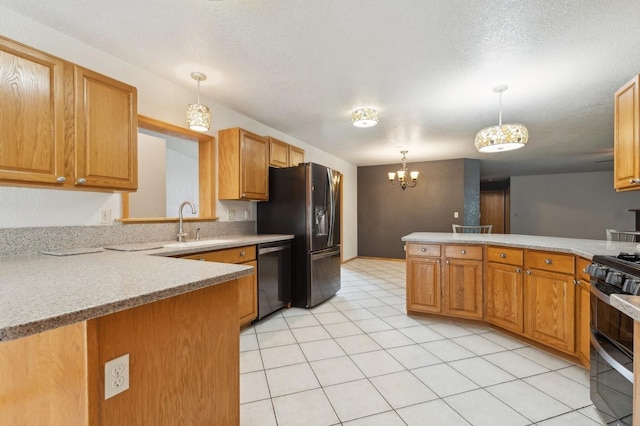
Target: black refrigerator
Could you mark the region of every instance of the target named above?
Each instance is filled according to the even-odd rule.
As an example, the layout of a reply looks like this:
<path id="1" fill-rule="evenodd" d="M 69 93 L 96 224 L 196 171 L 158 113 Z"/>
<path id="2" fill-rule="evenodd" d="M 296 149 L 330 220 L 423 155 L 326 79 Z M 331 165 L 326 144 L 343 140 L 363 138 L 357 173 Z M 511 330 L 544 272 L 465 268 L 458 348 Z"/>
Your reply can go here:
<path id="1" fill-rule="evenodd" d="M 269 168 L 269 202 L 258 203 L 257 216 L 257 232 L 264 233 L 293 234 L 292 253 L 291 297 L 293 306 L 305 308 L 313 307 L 330 298 L 341 288 L 340 265 L 340 172 L 315 163 L 306 163 L 287 168 Z"/>

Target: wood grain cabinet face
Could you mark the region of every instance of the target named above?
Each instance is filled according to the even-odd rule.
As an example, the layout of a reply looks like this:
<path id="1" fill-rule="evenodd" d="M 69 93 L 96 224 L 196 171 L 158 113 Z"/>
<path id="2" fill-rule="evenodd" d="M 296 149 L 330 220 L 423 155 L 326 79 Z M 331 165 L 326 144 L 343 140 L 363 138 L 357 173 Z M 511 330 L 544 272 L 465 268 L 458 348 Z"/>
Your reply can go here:
<path id="1" fill-rule="evenodd" d="M 458 317 L 477 319 L 483 319 L 483 300 L 482 281 L 483 275 L 482 246 L 453 246 L 447 245 L 445 249 L 443 296 L 443 312 Z"/>
<path id="2" fill-rule="evenodd" d="M 274 138 L 269 137 L 269 165 L 273 167 L 286 167 L 290 166 L 290 155 L 289 144 Z"/>
<path id="3" fill-rule="evenodd" d="M 64 61 L 22 45 L 0 37 L 0 154 L 0 180 L 27 183 L 51 184 L 61 186 L 67 178 L 65 174 L 64 131 Z"/>
<path id="4" fill-rule="evenodd" d="M 617 191 L 640 189 L 640 101 L 639 97 L 640 83 L 640 76 L 636 76 L 615 93 L 614 102 L 614 186 Z"/>
<path id="5" fill-rule="evenodd" d="M 137 93 L 135 88 L 102 75 L 22 45 L 0 37 L 0 138 L 0 183 L 71 189 L 81 187 L 103 190 L 137 190 Z"/>
<path id="6" fill-rule="evenodd" d="M 240 327 L 249 324 L 257 318 L 258 311 L 257 296 L 257 273 L 256 246 L 244 246 L 201 253 L 191 255 L 181 256 L 181 258 L 195 260 L 228 263 L 241 264 L 254 267 L 254 272 L 250 275 L 238 278 L 237 280 L 239 300 L 239 319 Z"/>
<path id="7" fill-rule="evenodd" d="M 75 66 L 76 95 L 76 141 L 75 145 L 76 185 L 128 190 L 137 190 L 137 100 L 135 88 L 92 71 Z"/>
<path id="8" fill-rule="evenodd" d="M 575 354 L 575 306 L 574 267 L 573 256 L 550 253 L 529 251 L 525 253 L 525 266 L 526 270 L 524 283 L 525 293 L 525 333 L 531 338 L 561 351 L 571 354 Z M 567 259 L 571 259 L 571 270 L 567 270 L 568 266 L 564 263 Z M 531 266 L 533 265 L 546 268 L 538 269 Z M 544 258 L 544 263 L 540 264 L 539 259 Z"/>
<path id="9" fill-rule="evenodd" d="M 489 246 L 487 250 L 487 271 L 485 287 L 485 297 L 486 315 L 488 322 L 517 333 L 524 333 L 524 302 L 523 279 L 523 261 L 524 253 L 522 249 Z"/>
<path id="10" fill-rule="evenodd" d="M 219 130 L 219 169 L 218 173 L 219 189 L 219 199 L 238 200 L 268 200 L 268 179 L 269 147 L 268 138 L 257 135 L 239 128 Z"/>
<path id="11" fill-rule="evenodd" d="M 296 166 L 300 164 L 305 162 L 305 152 L 303 149 L 290 145 L 289 148 L 289 161 L 290 159 L 289 165 L 292 166 Z"/>
<path id="12" fill-rule="evenodd" d="M 440 245 L 416 244 L 407 244 L 407 310 L 411 311 L 429 313 L 441 313 L 441 270 L 440 249 Z"/>

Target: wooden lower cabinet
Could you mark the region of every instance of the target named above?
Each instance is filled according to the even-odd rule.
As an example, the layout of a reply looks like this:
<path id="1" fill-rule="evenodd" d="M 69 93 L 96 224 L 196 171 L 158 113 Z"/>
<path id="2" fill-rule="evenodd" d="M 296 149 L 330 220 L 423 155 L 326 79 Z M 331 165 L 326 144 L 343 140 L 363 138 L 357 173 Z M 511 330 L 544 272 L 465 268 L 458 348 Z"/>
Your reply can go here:
<path id="1" fill-rule="evenodd" d="M 237 425 L 240 421 L 238 303 L 238 286 L 236 280 L 224 283 L 158 301 L 105 316 L 18 339 L 0 343 L 0 424 L 77 425 Z M 128 390 L 105 400 L 105 362 L 129 353 L 130 386 Z"/>
<path id="2" fill-rule="evenodd" d="M 525 296 L 525 333 L 535 340 L 572 355 L 575 351 L 575 299 L 574 276 L 553 272 L 535 269 L 528 269 L 524 280 Z"/>
<path id="3" fill-rule="evenodd" d="M 440 259 L 431 257 L 412 257 L 407 260 L 407 310 L 412 311 L 428 313 L 441 313 L 441 276 Z"/>
<path id="4" fill-rule="evenodd" d="M 492 262 L 487 263 L 487 270 L 486 293 L 485 297 L 486 303 L 486 317 L 489 322 L 508 330 L 518 333 L 524 333 L 524 302 L 523 279 L 522 268 L 517 266 Z"/>
<path id="5" fill-rule="evenodd" d="M 479 319 L 483 319 L 483 307 L 482 274 L 483 266 L 481 260 L 458 259 L 450 259 L 446 258 L 444 266 L 444 274 L 445 278 L 443 286 L 443 312 L 452 315 L 465 318 Z"/>
<path id="6" fill-rule="evenodd" d="M 257 318 L 258 313 L 257 294 L 257 275 L 256 246 L 252 245 L 219 250 L 188 255 L 179 257 L 186 259 L 226 263 L 240 264 L 254 267 L 253 274 L 238 279 L 239 295 L 239 325 L 242 327 L 250 323 Z"/>

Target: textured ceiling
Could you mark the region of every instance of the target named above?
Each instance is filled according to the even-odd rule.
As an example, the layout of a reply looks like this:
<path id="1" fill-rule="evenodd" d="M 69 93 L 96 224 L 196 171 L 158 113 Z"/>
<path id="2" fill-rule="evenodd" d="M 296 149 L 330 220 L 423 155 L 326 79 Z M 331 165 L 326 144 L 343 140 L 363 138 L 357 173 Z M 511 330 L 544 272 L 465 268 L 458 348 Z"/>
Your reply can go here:
<path id="1" fill-rule="evenodd" d="M 241 113 L 357 165 L 400 163 L 400 149 L 408 149 L 408 162 L 461 158 L 480 158 L 482 179 L 496 179 L 512 175 L 612 170 L 613 93 L 640 71 L 640 0 L 531 1 L 439 0 L 325 0 L 312 2 L 297 0 L 55 0 L 3 0 L 3 6 L 88 44 L 193 89 L 190 71 L 202 71 L 210 77 L 201 85 L 202 94 Z M 498 122 L 498 95 L 491 89 L 501 83 L 511 87 L 503 94 L 503 122 L 522 122 L 529 128 L 530 140 L 525 149 L 497 154 L 478 154 L 473 145 L 476 131 Z M 361 105 L 376 105 L 380 110 L 380 125 L 366 129 L 354 128 L 350 122 L 350 110 Z"/>

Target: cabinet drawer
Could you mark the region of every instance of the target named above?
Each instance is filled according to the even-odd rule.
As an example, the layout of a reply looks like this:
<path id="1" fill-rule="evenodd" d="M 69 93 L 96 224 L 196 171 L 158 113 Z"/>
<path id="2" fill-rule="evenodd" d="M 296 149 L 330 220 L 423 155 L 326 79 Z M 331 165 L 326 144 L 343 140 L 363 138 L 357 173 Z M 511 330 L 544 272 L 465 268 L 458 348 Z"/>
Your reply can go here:
<path id="1" fill-rule="evenodd" d="M 409 243 L 407 246 L 407 256 L 419 256 L 440 257 L 440 245 L 426 244 L 419 244 Z"/>
<path id="2" fill-rule="evenodd" d="M 471 259 L 478 260 L 482 260 L 482 246 L 451 245 L 447 245 L 445 249 L 445 256 L 448 258 Z"/>
<path id="3" fill-rule="evenodd" d="M 522 266 L 524 254 L 522 249 L 511 248 L 501 247 L 487 247 L 487 261 Z"/>
<path id="4" fill-rule="evenodd" d="M 254 246 L 245 246 L 228 249 L 207 252 L 190 255 L 181 258 L 188 259 L 200 260 L 225 263 L 241 263 L 254 260 L 256 259 L 256 247 Z"/>
<path id="5" fill-rule="evenodd" d="M 585 270 L 589 264 L 590 265 L 591 261 L 587 259 L 580 257 L 576 257 L 576 277 L 580 280 L 587 282 L 590 282 L 590 277 L 589 275 Z"/>
<path id="6" fill-rule="evenodd" d="M 562 254 L 546 252 L 531 251 L 527 251 L 525 257 L 525 267 L 544 270 L 561 273 L 564 273 L 573 275 L 575 270 L 574 265 L 574 256 L 566 254 Z"/>

